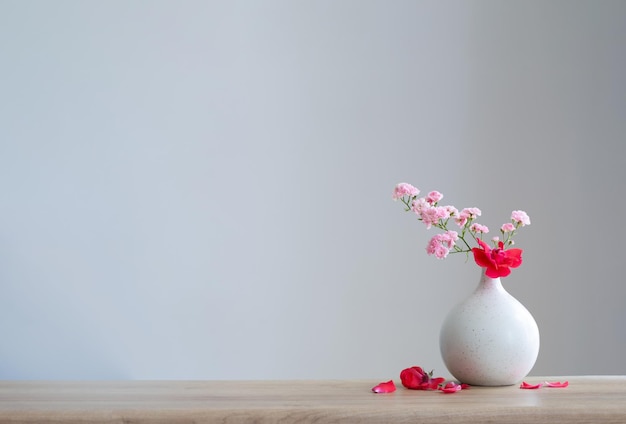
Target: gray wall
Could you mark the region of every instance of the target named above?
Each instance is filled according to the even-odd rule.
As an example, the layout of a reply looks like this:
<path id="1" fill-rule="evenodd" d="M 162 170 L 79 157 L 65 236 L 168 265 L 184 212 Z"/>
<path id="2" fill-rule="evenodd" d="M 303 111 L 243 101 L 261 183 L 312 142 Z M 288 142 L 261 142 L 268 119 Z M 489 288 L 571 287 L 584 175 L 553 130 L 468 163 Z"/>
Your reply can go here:
<path id="1" fill-rule="evenodd" d="M 390 199 L 396 182 L 410 181 L 424 191 L 439 190 L 457 207 L 479 206 L 483 211 L 482 223 L 497 229 L 514 208 L 527 210 L 533 223 L 517 236 L 517 246 L 525 249 L 524 264 L 503 283 L 535 315 L 542 335 L 542 348 L 533 375 L 626 374 L 626 289 L 623 273 L 626 130 L 626 2 L 616 1 L 152 1 L 0 1 L 0 379 L 156 379 L 395 378 L 402 368 L 417 364 L 447 376 L 438 351 L 438 330 L 446 312 L 475 288 L 480 268 L 458 256 L 439 261 L 424 254 L 430 232 Z"/>

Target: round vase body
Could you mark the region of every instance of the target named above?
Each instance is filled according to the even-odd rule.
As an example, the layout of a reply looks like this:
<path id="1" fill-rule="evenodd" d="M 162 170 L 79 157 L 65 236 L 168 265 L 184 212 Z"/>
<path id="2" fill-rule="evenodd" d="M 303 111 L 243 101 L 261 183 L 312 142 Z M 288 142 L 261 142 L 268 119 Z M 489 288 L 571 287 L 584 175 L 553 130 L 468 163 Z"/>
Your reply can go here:
<path id="1" fill-rule="evenodd" d="M 440 332 L 440 347 L 443 360 L 450 373 L 462 383 L 480 386 L 499 386 L 516 384 L 526 377 L 534 365 L 538 355 L 540 342 L 538 327 L 530 312 L 516 299 L 504 289 L 499 278 L 492 279 L 486 276 L 483 268 L 479 286 L 467 299 L 452 309 L 445 319 Z"/>

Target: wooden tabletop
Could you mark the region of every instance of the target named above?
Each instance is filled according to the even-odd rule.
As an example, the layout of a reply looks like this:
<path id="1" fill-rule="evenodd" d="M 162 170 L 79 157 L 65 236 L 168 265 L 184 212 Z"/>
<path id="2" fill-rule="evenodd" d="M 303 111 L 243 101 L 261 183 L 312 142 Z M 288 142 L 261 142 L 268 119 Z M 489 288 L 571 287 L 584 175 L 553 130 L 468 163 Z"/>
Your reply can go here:
<path id="1" fill-rule="evenodd" d="M 91 382 L 43 381 L 0 381 L 0 422 L 23 423 L 243 423 L 443 423 L 447 422 L 544 423 L 626 423 L 626 376 L 579 376 L 575 377 L 529 377 L 525 380 L 532 383 L 569 380 L 569 387 L 522 390 L 518 385 L 503 387 L 474 387 L 452 394 L 403 389 L 397 379 L 398 391 L 388 394 L 373 394 L 370 389 L 379 381 L 95 381 Z"/>

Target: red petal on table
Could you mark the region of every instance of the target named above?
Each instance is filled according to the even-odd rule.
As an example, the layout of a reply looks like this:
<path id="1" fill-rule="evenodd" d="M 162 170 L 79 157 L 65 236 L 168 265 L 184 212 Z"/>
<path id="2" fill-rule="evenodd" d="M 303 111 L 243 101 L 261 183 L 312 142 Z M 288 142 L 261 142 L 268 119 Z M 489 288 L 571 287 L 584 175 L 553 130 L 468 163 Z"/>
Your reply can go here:
<path id="1" fill-rule="evenodd" d="M 375 393 L 391 393 L 396 391 L 396 387 L 393 381 L 394 380 L 390 380 L 386 382 L 382 382 L 376 386 L 371 389 Z"/>
<path id="2" fill-rule="evenodd" d="M 533 385 L 528 383 L 524 381 L 524 382 L 521 383 L 520 388 L 523 389 L 539 389 L 542 385 L 541 383 Z"/>
<path id="3" fill-rule="evenodd" d="M 438 389 L 444 393 L 454 393 L 458 391 L 462 390 L 462 385 L 457 385 L 457 384 L 453 382 L 449 382 L 444 386 Z"/>
<path id="4" fill-rule="evenodd" d="M 468 384 L 463 383 L 462 385 L 461 383 L 461 388 L 463 389 L 467 389 L 471 386 Z"/>
<path id="5" fill-rule="evenodd" d="M 547 382 L 546 380 L 545 385 L 545 386 L 553 388 L 563 388 L 568 387 L 568 381 L 560 382 Z"/>

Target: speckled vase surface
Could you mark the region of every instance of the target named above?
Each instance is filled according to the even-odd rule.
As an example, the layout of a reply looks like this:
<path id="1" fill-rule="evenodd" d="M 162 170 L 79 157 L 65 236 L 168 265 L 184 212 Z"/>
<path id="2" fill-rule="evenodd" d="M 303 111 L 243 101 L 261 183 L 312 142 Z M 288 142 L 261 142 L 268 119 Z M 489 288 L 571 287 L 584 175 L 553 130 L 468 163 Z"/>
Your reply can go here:
<path id="1" fill-rule="evenodd" d="M 516 299 L 505 290 L 499 278 L 494 279 L 487 277 L 483 268 L 480 281 L 475 291 L 465 300 L 452 309 L 444 320 L 440 334 L 440 347 L 443 360 L 450 373 L 462 383 L 481 386 L 500 386 L 518 384 L 530 371 L 534 365 L 538 355 L 540 342 L 539 331 L 535 320 L 528 310 Z"/>

